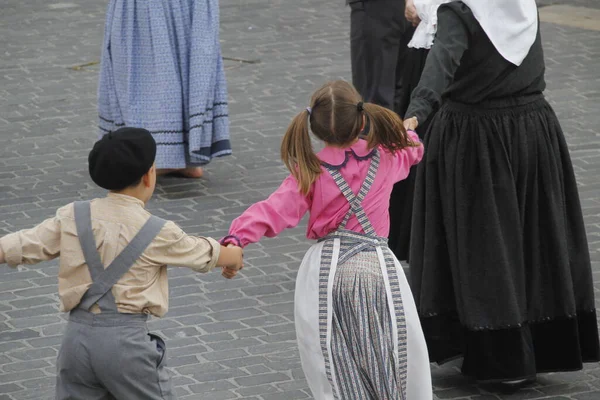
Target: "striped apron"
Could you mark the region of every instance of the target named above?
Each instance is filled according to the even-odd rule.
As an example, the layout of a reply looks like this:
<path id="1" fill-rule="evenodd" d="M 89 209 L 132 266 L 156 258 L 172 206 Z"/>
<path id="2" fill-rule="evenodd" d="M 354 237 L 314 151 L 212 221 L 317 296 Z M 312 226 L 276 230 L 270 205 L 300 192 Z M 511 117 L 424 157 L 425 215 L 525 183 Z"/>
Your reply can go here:
<path id="1" fill-rule="evenodd" d="M 351 216 L 355 214 L 365 233 L 358 233 L 341 228 L 323 238 L 308 251 L 299 270 L 295 295 L 295 318 L 299 349 L 305 376 L 316 400 L 351 399 L 432 400 L 431 378 L 427 350 L 413 298 L 402 268 L 387 245 L 387 239 L 378 237 L 361 205 L 373 182 L 379 165 L 379 153 L 375 152 L 366 178 L 358 194 L 354 194 L 338 169 L 325 166 L 351 206 L 340 227 L 345 227 Z"/>

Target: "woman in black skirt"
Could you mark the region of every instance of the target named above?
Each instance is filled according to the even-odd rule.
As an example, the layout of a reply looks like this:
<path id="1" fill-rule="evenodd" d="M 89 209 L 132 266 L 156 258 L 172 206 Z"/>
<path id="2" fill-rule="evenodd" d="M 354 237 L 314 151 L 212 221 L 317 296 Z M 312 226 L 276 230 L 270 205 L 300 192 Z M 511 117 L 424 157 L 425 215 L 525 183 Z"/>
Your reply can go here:
<path id="1" fill-rule="evenodd" d="M 542 94 L 545 88 L 543 55 L 535 0 L 464 0 L 441 5 L 438 11 L 438 30 L 419 84 L 413 93 L 404 124 L 411 129 L 427 120 L 433 110 L 440 106 L 430 123 L 425 139 L 425 156 L 417 170 L 410 255 L 411 280 L 431 359 L 439 363 L 458 357 L 464 357 L 462 372 L 481 381 L 508 381 L 532 379 L 540 372 L 580 370 L 583 362 L 600 361 L 600 350 L 589 252 L 575 176 L 564 136 L 556 116 Z"/>
<path id="2" fill-rule="evenodd" d="M 394 109 L 403 119 L 410 103 L 411 94 L 419 82 L 429 50 L 433 44 L 437 22 L 437 10 L 440 5 L 448 2 L 451 0 L 406 0 L 405 18 L 417 29 L 413 29 L 411 38 L 403 65 L 402 89 L 396 99 Z M 410 237 L 415 179 L 417 166 L 414 166 L 406 179 L 399 182 L 395 185 L 390 198 L 390 223 L 389 246 L 399 260 L 409 260 Z M 423 123 L 416 130 L 422 139 L 427 131 L 427 123 Z"/>

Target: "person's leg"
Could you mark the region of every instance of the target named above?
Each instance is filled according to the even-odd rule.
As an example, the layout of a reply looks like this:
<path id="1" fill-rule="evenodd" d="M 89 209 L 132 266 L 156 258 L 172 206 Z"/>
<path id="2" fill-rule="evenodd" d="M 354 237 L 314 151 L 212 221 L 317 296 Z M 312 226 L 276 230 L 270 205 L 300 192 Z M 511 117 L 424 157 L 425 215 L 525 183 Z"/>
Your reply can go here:
<path id="1" fill-rule="evenodd" d="M 366 74 L 367 61 L 366 56 L 367 45 L 365 40 L 363 27 L 365 23 L 365 18 L 364 1 L 359 0 L 348 3 L 351 9 L 350 22 L 351 68 L 353 85 L 364 98 L 367 83 Z"/>
<path id="2" fill-rule="evenodd" d="M 351 49 L 352 77 L 353 83 L 365 101 L 374 103 L 393 110 L 396 85 L 396 73 L 401 41 L 406 21 L 404 17 L 404 1 L 390 0 L 378 0 L 376 1 L 353 1 L 349 3 L 351 10 Z"/>
<path id="3" fill-rule="evenodd" d="M 411 82 L 403 82 L 407 79 L 407 75 L 405 71 L 407 61 L 409 62 L 412 60 L 407 60 L 408 50 L 408 44 L 412 38 L 415 30 L 405 18 L 402 25 L 402 32 L 398 52 L 398 56 L 396 66 L 396 73 L 395 77 L 396 81 L 394 96 L 394 111 L 403 117 L 406 110 L 402 110 L 401 107 L 403 96 L 406 96 L 405 90 L 410 90 Z M 418 82 L 412 82 L 415 87 Z M 416 57 L 413 61 L 413 62 L 417 61 Z"/>

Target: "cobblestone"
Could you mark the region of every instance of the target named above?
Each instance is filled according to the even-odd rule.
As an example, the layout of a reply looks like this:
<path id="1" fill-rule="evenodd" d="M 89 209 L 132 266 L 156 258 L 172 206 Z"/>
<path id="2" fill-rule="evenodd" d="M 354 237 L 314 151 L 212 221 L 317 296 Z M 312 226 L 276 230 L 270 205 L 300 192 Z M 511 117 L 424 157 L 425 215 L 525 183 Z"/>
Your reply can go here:
<path id="1" fill-rule="evenodd" d="M 230 95 L 231 129 L 235 155 L 214 161 L 206 170 L 206 178 L 197 182 L 174 178 L 162 178 L 149 208 L 157 215 L 177 221 L 189 233 L 218 237 L 226 233 L 229 222 L 253 202 L 265 198 L 287 174 L 279 158 L 279 141 L 291 117 L 303 109 L 313 89 L 328 79 L 350 78 L 349 45 L 349 12 L 343 1 L 221 0 L 221 35 Z M 86 176 L 87 152 L 95 139 L 97 75 L 106 1 L 80 0 L 76 2 L 3 0 L 0 18 L 1 45 L 0 74 L 0 235 L 31 226 L 53 215 L 56 208 L 70 201 L 104 195 Z M 302 226 L 246 249 L 247 266 L 236 280 L 224 281 L 218 273 L 200 275 L 183 268 L 170 268 L 171 310 L 163 320 L 150 322 L 151 328 L 167 338 L 169 365 L 179 399 L 209 399 L 282 400 L 311 398 L 299 361 L 293 321 L 294 280 L 301 257 L 308 246 Z M 600 113 L 600 32 L 543 22 L 542 28 L 547 64 L 547 94 L 565 130 L 579 184 L 594 267 L 594 278 L 600 306 Z M 53 400 L 55 361 L 66 319 L 58 313 L 56 260 L 33 267 L 0 268 L 0 400 Z M 476 385 L 459 375 L 457 362 L 431 368 L 437 399 L 491 400 L 508 399 L 600 400 L 600 365 L 589 365 L 580 372 L 541 375 L 537 383 L 515 394 L 502 394 L 492 388 Z M 600 9 L 598 0 L 538 0 L 540 6 L 561 4 Z M 255 63 L 238 62 L 231 59 L 259 60 Z M 71 67 L 91 63 L 77 70 Z"/>

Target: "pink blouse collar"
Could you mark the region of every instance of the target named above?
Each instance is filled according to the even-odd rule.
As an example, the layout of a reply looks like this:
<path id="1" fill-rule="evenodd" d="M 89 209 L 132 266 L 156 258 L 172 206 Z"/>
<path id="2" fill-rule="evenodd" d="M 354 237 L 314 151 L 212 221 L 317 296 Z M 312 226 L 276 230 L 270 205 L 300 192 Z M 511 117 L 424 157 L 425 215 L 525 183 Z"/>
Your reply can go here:
<path id="1" fill-rule="evenodd" d="M 369 149 L 367 145 L 367 141 L 363 139 L 359 139 L 355 144 L 348 148 L 340 148 L 329 146 L 327 146 L 317 154 L 323 165 L 332 168 L 339 169 L 345 166 L 351 156 L 359 161 L 370 159 L 376 151 L 376 149 Z"/>

